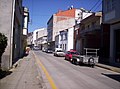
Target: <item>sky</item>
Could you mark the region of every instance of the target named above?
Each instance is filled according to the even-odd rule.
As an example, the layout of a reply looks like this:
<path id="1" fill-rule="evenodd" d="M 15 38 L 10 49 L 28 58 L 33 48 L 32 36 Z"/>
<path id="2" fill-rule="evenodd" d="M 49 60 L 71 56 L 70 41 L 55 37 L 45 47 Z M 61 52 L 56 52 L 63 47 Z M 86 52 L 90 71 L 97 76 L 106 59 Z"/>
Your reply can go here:
<path id="1" fill-rule="evenodd" d="M 59 11 L 57 10 L 66 10 L 69 8 L 67 7 L 73 6 L 75 8 L 83 8 L 87 10 L 91 10 L 92 12 L 101 11 L 102 9 L 102 0 L 23 0 L 23 6 L 27 7 L 29 10 L 30 17 L 30 21 L 28 29 L 29 32 L 31 32 L 37 29 L 42 28 L 47 28 L 47 23 L 51 16 L 56 13 Z"/>

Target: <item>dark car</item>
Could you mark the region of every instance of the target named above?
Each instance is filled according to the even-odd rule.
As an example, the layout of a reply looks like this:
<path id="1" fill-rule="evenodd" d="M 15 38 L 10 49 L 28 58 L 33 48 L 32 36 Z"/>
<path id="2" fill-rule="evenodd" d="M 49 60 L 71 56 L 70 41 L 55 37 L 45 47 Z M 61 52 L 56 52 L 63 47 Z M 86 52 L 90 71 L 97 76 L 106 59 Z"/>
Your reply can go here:
<path id="1" fill-rule="evenodd" d="M 48 49 L 47 48 L 45 52 L 48 53 L 53 53 L 53 50 L 49 48 Z"/>
<path id="2" fill-rule="evenodd" d="M 65 55 L 65 59 L 71 61 L 72 59 L 72 55 L 79 55 L 79 53 L 75 50 L 69 50 L 71 51 L 67 51 Z"/>

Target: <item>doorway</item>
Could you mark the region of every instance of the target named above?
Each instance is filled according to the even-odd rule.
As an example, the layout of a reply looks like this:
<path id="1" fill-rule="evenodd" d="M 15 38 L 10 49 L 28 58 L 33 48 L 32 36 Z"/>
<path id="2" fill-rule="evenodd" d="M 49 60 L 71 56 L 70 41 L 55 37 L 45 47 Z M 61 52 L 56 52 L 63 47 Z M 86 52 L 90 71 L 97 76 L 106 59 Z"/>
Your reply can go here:
<path id="1" fill-rule="evenodd" d="M 120 29 L 119 29 L 115 31 L 115 61 L 118 63 L 120 63 Z"/>

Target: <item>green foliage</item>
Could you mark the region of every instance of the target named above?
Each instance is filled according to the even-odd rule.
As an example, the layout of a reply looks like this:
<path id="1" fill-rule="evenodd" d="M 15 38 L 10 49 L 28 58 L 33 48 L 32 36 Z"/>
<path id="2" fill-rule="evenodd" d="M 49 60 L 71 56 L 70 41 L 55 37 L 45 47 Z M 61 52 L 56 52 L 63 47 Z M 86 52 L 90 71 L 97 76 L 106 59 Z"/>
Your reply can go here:
<path id="1" fill-rule="evenodd" d="M 1 61 L 1 57 L 4 52 L 7 45 L 7 38 L 4 34 L 0 33 L 0 63 Z"/>

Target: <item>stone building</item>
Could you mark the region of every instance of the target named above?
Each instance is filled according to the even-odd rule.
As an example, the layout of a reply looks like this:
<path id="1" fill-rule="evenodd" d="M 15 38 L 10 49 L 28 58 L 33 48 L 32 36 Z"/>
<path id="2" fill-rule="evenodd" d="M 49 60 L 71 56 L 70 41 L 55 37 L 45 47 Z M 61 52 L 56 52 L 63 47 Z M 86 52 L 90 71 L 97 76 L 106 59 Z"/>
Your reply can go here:
<path id="1" fill-rule="evenodd" d="M 2 57 L 2 64 L 1 64 L 3 69 L 6 70 L 10 69 L 13 63 L 15 63 L 18 59 L 19 58 L 23 55 L 21 55 L 22 53 L 22 43 L 23 27 L 23 13 L 22 0 L 0 0 L 0 32 L 5 34 L 7 36 L 8 40 L 8 44 L 6 49 Z"/>

